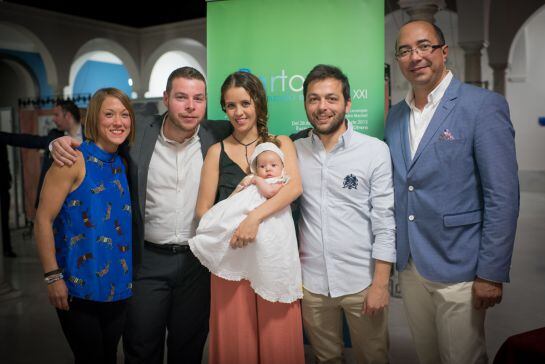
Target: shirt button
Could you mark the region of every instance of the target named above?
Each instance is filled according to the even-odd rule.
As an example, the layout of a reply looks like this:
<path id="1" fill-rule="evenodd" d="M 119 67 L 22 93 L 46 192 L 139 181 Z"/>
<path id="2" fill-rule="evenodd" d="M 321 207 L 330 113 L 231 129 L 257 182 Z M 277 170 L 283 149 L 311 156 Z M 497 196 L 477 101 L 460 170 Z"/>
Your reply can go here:
<path id="1" fill-rule="evenodd" d="M 410 192 L 414 191 L 414 188 L 411 184 L 408 188 L 408 189 Z"/>
<path id="2" fill-rule="evenodd" d="M 409 221 L 414 221 L 415 217 L 414 215 L 409 215 L 408 217 Z"/>

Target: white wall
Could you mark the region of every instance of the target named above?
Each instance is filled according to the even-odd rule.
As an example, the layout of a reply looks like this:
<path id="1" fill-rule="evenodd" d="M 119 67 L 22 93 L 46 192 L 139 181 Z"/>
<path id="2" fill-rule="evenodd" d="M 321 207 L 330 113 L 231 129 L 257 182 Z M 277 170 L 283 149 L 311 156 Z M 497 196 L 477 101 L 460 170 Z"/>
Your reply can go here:
<path id="1" fill-rule="evenodd" d="M 544 6 L 530 18 L 517 35 L 511 47 L 509 59 L 510 63 L 507 74 L 506 89 L 506 97 L 510 106 L 512 119 L 516 133 L 517 158 L 520 170 L 545 171 L 545 127 L 539 126 L 538 121 L 538 116 L 545 116 L 545 11 Z"/>

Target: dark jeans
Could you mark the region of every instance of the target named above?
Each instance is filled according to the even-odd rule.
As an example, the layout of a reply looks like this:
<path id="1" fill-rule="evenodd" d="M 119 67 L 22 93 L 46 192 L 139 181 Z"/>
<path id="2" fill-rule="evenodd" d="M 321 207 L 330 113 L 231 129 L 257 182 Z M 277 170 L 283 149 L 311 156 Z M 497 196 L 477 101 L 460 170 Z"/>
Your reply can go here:
<path id="1" fill-rule="evenodd" d="M 126 314 L 127 300 L 123 300 L 114 302 L 99 302 L 70 297 L 69 302 L 69 311 L 56 310 L 65 336 L 74 355 L 76 364 L 88 363 L 93 364 L 99 363 L 116 364 L 117 348 L 126 320 Z"/>
<path id="2" fill-rule="evenodd" d="M 165 333 L 168 330 L 167 345 L 167 359 L 169 364 L 201 364 L 204 345 L 207 338 L 210 306 L 210 276 L 208 271 L 189 250 L 175 252 L 171 251 L 162 251 L 145 247 L 143 251 L 142 263 L 137 271 L 133 285 L 133 296 L 129 303 L 126 329 L 123 336 L 125 363 L 154 364 L 163 364 Z"/>
<path id="3" fill-rule="evenodd" d="M 9 189 L 0 191 L 0 196 L 1 218 L 2 232 L 3 252 L 7 253 L 12 251 L 11 239 L 9 225 L 10 196 Z"/>

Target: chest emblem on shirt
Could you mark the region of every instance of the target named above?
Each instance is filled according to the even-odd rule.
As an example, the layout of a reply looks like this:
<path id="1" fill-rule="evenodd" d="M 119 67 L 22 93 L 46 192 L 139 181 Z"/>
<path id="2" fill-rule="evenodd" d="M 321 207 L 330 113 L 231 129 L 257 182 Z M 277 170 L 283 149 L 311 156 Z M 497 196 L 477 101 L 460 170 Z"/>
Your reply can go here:
<path id="1" fill-rule="evenodd" d="M 357 177 L 352 174 L 348 174 L 344 179 L 343 184 L 343 188 L 352 189 L 357 189 L 358 184 L 358 180 Z"/>

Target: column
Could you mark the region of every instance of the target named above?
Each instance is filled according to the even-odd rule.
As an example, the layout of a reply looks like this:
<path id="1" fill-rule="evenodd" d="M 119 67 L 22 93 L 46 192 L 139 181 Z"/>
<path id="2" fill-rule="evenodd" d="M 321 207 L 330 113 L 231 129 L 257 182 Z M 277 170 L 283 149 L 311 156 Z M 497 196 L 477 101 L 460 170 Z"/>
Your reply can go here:
<path id="1" fill-rule="evenodd" d="M 490 63 L 491 68 L 492 66 L 493 72 L 493 90 L 498 93 L 505 95 L 505 79 L 506 75 L 507 63 Z"/>
<path id="2" fill-rule="evenodd" d="M 482 81 L 481 70 L 481 51 L 483 47 L 483 42 L 479 41 L 468 41 L 464 42 L 459 42 L 459 46 L 463 49 L 465 54 L 464 58 L 465 62 L 465 75 L 464 79 L 466 83 L 471 83 L 480 86 Z"/>
<path id="3" fill-rule="evenodd" d="M 424 20 L 433 23 L 435 23 L 434 15 L 440 10 L 446 8 L 445 0 L 399 0 L 398 5 L 399 3 L 400 8 L 406 12 L 411 18 L 411 20 Z"/>
<path id="4" fill-rule="evenodd" d="M 482 87 L 483 85 L 481 66 L 481 52 L 487 41 L 488 36 L 487 31 L 489 19 L 489 0 L 457 0 L 458 24 L 458 44 L 464 51 L 465 68 L 464 81 Z"/>

